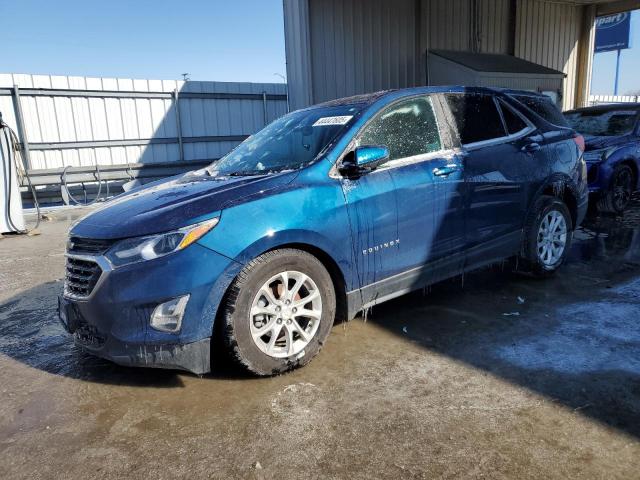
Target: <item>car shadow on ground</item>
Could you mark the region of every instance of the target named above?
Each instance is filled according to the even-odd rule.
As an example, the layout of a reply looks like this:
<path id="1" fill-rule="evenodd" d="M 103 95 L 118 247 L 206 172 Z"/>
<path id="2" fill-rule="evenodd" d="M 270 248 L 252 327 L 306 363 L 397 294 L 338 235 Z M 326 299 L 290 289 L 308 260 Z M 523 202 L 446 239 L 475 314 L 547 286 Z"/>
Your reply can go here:
<path id="1" fill-rule="evenodd" d="M 576 235 L 576 239 L 567 265 L 552 278 L 541 280 L 516 274 L 497 266 L 435 285 L 425 293 L 417 292 L 375 307 L 368 320 L 429 349 L 536 392 L 583 414 L 640 438 L 640 273 L 640 228 L 628 225 L 638 225 L 633 213 L 623 219 L 588 219 Z"/>
<path id="2" fill-rule="evenodd" d="M 367 319 L 428 350 L 442 354 L 545 396 L 583 414 L 640 438 L 640 304 L 640 202 L 636 202 L 635 208 L 622 219 L 609 218 L 589 219 L 577 233 L 569 261 L 553 279 L 541 280 L 515 274 L 506 265 L 492 267 L 438 284 L 423 292 L 416 292 L 375 307 Z M 57 319 L 57 297 L 62 287 L 61 282 L 49 282 L 25 291 L 0 305 L 0 353 L 29 366 L 56 375 L 98 383 L 158 388 L 179 388 L 184 386 L 184 373 L 173 371 L 121 367 L 90 355 L 75 346 Z M 231 366 L 217 366 L 210 376 L 219 379 L 240 380 L 247 378 Z"/>

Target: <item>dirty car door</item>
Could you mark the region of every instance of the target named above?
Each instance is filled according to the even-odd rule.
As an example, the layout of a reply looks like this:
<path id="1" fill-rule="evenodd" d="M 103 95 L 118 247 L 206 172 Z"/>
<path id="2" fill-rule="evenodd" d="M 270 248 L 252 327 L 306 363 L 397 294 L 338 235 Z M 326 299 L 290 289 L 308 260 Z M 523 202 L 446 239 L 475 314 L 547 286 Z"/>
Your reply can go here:
<path id="1" fill-rule="evenodd" d="M 398 254 L 398 237 L 397 202 L 394 182 L 389 172 L 379 171 L 370 173 L 354 179 L 341 178 L 342 187 L 346 202 L 354 245 L 357 271 L 360 285 L 368 285 L 393 273 Z"/>
<path id="2" fill-rule="evenodd" d="M 519 231 L 524 219 L 526 200 L 525 170 L 532 166 L 522 148 L 536 148 L 536 146 L 525 147 L 521 139 L 531 128 L 522 117 L 511 110 L 506 111 L 509 118 L 509 128 L 516 131 L 512 133 L 506 128 L 502 113 L 492 95 L 480 94 L 446 94 L 447 102 L 456 121 L 464 159 L 464 172 L 467 191 L 467 248 L 482 245 L 502 250 L 504 242 L 510 243 L 519 241 Z"/>
<path id="3" fill-rule="evenodd" d="M 367 200 L 378 210 L 384 203 L 393 201 L 384 219 L 380 216 L 371 224 L 377 235 L 368 228 L 362 231 L 362 215 L 355 206 L 351 206 L 356 221 L 358 252 L 364 258 L 364 278 L 378 282 L 375 287 L 362 290 L 365 302 L 404 290 L 419 287 L 413 283 L 427 280 L 422 276 L 415 278 L 401 274 L 464 247 L 464 213 L 461 190 L 463 185 L 462 171 L 454 156 L 443 148 L 431 98 L 427 95 L 398 101 L 379 112 L 363 130 L 355 141 L 359 145 L 385 145 L 389 150 L 389 160 L 376 170 L 367 174 L 359 180 L 370 189 L 388 185 L 390 189 L 382 203 Z M 350 205 L 359 200 L 358 191 L 344 182 L 345 194 Z M 392 281 L 379 281 L 395 275 Z"/>
<path id="4" fill-rule="evenodd" d="M 398 228 L 400 247 L 395 272 L 401 272 L 434 261 L 464 248 L 464 187 L 462 169 L 457 156 L 443 143 L 434 107 L 435 98 L 428 96 L 420 96 L 396 103 L 384 111 L 365 129 L 360 138 L 361 144 L 385 144 L 390 150 L 390 159 L 379 170 L 389 172 L 394 182 L 398 201 Z"/>

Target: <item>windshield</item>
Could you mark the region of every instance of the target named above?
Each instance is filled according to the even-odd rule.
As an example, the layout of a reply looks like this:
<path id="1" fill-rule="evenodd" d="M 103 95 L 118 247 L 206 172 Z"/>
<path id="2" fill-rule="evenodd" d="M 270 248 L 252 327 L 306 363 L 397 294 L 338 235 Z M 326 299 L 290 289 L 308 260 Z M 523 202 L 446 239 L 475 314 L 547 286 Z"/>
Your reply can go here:
<path id="1" fill-rule="evenodd" d="M 247 139 L 227 155 L 211 165 L 208 169 L 212 175 L 256 175 L 291 169 L 298 169 L 312 162 L 325 147 L 350 124 L 360 111 L 361 105 L 344 105 L 342 106 L 320 107 L 291 113 L 278 119 Z"/>
<path id="2" fill-rule="evenodd" d="M 588 111 L 589 110 L 567 113 L 565 115 L 572 128 L 583 134 L 597 136 L 616 136 L 630 134 L 633 130 L 638 112 L 635 110 L 631 110 L 617 109 L 619 110 L 600 111 L 602 110 Z"/>

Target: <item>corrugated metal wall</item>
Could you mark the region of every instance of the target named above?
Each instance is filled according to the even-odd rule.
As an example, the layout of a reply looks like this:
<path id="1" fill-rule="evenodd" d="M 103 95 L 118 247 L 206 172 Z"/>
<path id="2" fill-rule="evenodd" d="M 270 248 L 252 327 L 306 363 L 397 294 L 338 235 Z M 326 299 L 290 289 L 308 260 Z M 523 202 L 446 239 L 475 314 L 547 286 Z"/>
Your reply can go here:
<path id="1" fill-rule="evenodd" d="M 421 0 L 422 26 L 421 52 L 431 49 L 438 49 L 475 51 L 487 53 L 507 53 L 509 45 L 509 0 L 434 0 Z"/>
<path id="2" fill-rule="evenodd" d="M 175 102 L 170 93 L 177 89 L 179 93 L 180 133 L 183 140 L 184 161 L 206 160 L 219 158 L 234 147 L 245 137 L 262 128 L 264 124 L 286 113 L 285 85 L 281 84 L 265 84 L 210 82 L 75 77 L 40 75 L 0 74 L 0 89 L 10 89 L 15 85 L 19 85 L 20 101 L 33 169 L 47 169 L 68 166 L 90 166 L 98 162 L 102 165 L 173 162 L 180 160 Z M 15 101 L 7 90 L 0 98 L 0 111 L 9 125 L 16 129 Z M 263 91 L 271 97 L 263 103 Z"/>
<path id="3" fill-rule="evenodd" d="M 309 7 L 313 101 L 317 102 L 353 94 L 415 85 L 419 77 L 417 61 L 415 57 L 416 39 L 415 0 L 396 0 L 392 2 L 381 0 L 372 0 L 365 2 L 357 0 L 326 0 L 322 1 L 311 1 Z"/>
<path id="4" fill-rule="evenodd" d="M 578 45 L 580 34 L 583 7 L 569 4 L 563 4 L 538 0 L 519 0 L 517 6 L 517 23 L 515 49 L 515 55 L 533 62 L 562 71 L 567 74 L 563 89 L 563 106 L 566 110 L 574 105 L 575 100 L 578 64 Z"/>
<path id="5" fill-rule="evenodd" d="M 284 14 L 285 46 L 287 69 L 287 78 L 291 108 L 296 109 L 313 103 L 313 97 L 311 89 L 311 58 L 308 22 L 309 22 L 309 9 L 307 0 L 298 1 L 283 1 Z"/>
<path id="6" fill-rule="evenodd" d="M 568 2 L 537 0 L 518 0 L 513 13 L 511 0 L 398 0 L 394 1 L 318 0 L 284 0 L 286 21 L 287 57 L 292 106 L 297 108 L 328 99 L 387 88 L 406 87 L 426 83 L 425 51 L 429 48 L 473 51 L 491 53 L 509 53 L 567 73 L 564 83 L 564 105 L 567 109 L 580 99 L 576 96 L 578 77 L 578 45 L 582 28 L 584 7 Z M 294 81 L 292 76 L 308 67 L 301 64 L 300 49 L 311 59 L 308 80 Z M 296 45 L 296 38 L 306 38 L 310 38 L 310 44 Z M 588 74 L 588 69 L 583 69 L 582 77 Z"/>

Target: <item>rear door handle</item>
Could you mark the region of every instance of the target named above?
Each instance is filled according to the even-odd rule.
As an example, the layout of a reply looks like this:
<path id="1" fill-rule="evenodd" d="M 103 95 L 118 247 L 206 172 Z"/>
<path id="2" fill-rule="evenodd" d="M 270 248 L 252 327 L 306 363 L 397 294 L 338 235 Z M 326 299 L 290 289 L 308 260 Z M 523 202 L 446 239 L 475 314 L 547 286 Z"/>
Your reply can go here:
<path id="1" fill-rule="evenodd" d="M 532 153 L 540 150 L 541 147 L 539 143 L 535 142 L 531 142 L 524 145 L 521 149 L 523 152 L 528 153 Z"/>
<path id="2" fill-rule="evenodd" d="M 450 175 L 450 174 L 460 170 L 460 166 L 455 164 L 450 164 L 448 165 L 434 168 L 432 172 L 434 176 L 446 176 Z"/>

